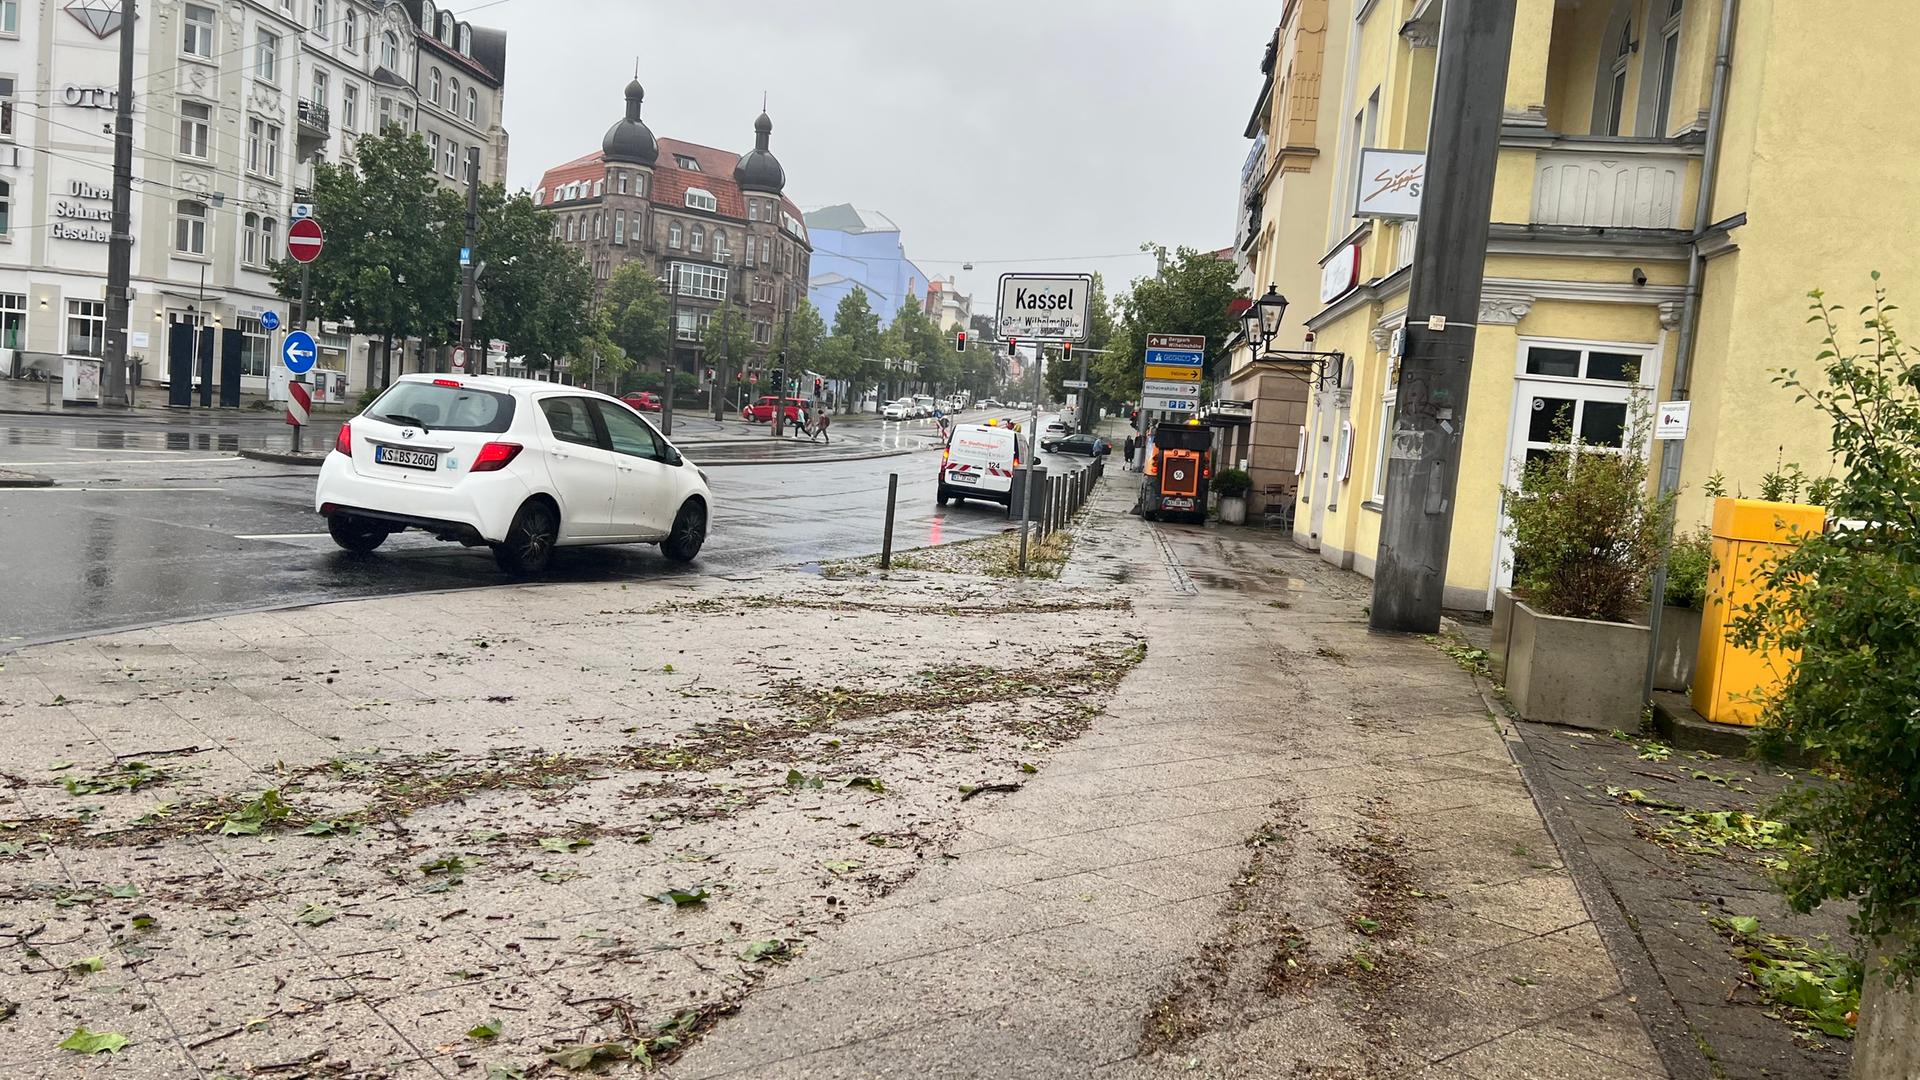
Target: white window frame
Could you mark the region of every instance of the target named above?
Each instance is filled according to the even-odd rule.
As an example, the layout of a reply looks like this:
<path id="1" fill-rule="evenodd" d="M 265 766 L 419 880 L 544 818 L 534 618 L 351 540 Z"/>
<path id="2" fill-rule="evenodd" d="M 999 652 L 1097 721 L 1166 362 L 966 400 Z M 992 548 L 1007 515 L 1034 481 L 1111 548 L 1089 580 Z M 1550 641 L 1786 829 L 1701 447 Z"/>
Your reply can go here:
<path id="1" fill-rule="evenodd" d="M 1388 359 L 1386 363 L 1385 383 L 1380 401 L 1380 412 L 1379 443 L 1376 451 L 1373 483 L 1369 501 L 1376 504 L 1384 503 L 1390 449 L 1397 415 L 1398 380 L 1401 363 L 1399 359 Z"/>
<path id="2" fill-rule="evenodd" d="M 278 59 L 281 43 L 279 35 L 264 27 L 256 27 L 254 76 L 257 80 L 270 84 L 277 85 L 277 76 L 279 68 Z"/>
<path id="3" fill-rule="evenodd" d="M 312 14 L 310 28 L 315 35 L 323 40 L 330 38 L 331 31 L 328 22 L 328 0 L 312 0 Z"/>
<path id="4" fill-rule="evenodd" d="M 325 68 L 316 66 L 313 71 L 313 75 L 311 88 L 312 96 L 311 100 L 324 111 L 328 109 L 331 96 L 331 85 L 330 74 Z"/>
<path id="5" fill-rule="evenodd" d="M 430 67 L 428 98 L 437 106 L 441 103 L 442 83 L 442 73 L 438 67 Z"/>
<path id="6" fill-rule="evenodd" d="M 723 301 L 727 296 L 728 272 L 724 267 L 716 267 L 701 263 L 675 262 L 670 265 L 670 272 L 674 285 L 674 290 L 679 296 Z"/>
<path id="7" fill-rule="evenodd" d="M 477 88 L 470 85 L 466 92 L 466 116 L 468 123 L 478 126 L 478 99 Z"/>
<path id="8" fill-rule="evenodd" d="M 179 156 L 205 161 L 210 157 L 212 141 L 211 128 L 215 107 L 209 102 L 183 98 L 179 103 L 179 116 L 177 152 Z M 191 110 L 204 110 L 205 116 L 191 116 Z"/>
<path id="9" fill-rule="evenodd" d="M 713 260 L 717 263 L 723 263 L 730 254 L 729 241 L 725 229 L 715 228 L 712 234 L 712 240 L 711 251 Z"/>
<path id="10" fill-rule="evenodd" d="M 704 227 L 696 223 L 692 226 L 688 238 L 688 251 L 695 254 L 704 253 L 706 234 Z"/>
<path id="11" fill-rule="evenodd" d="M 63 325 L 63 355 L 104 358 L 106 315 L 105 299 L 95 300 L 68 297 L 66 307 L 66 318 Z M 74 325 L 76 321 L 91 324 L 97 327 L 97 332 L 91 335 L 98 351 L 91 352 L 75 351 L 74 346 Z"/>
<path id="12" fill-rule="evenodd" d="M 242 216 L 242 235 L 241 262 L 243 266 L 255 266 L 263 264 L 259 254 L 264 243 L 260 227 L 261 214 L 249 211 Z"/>
<path id="13" fill-rule="evenodd" d="M 0 293 L 0 348 L 21 349 L 25 345 L 28 307 L 26 293 Z"/>
<path id="14" fill-rule="evenodd" d="M 569 242 L 574 242 L 577 238 L 577 219 L 572 216 L 567 216 L 565 226 L 565 239 Z"/>
<path id="15" fill-rule="evenodd" d="M 671 249 L 678 249 L 682 247 L 683 237 L 683 226 L 678 220 L 669 222 L 668 231 L 668 242 L 667 246 Z"/>
<path id="16" fill-rule="evenodd" d="M 457 117 L 460 113 L 459 109 L 461 84 L 457 77 L 449 76 L 448 93 L 445 107 L 449 113 Z"/>
<path id="17" fill-rule="evenodd" d="M 1619 136 L 1625 124 L 1628 103 L 1625 90 L 1628 66 L 1632 51 L 1632 18 L 1631 13 L 1624 24 L 1616 46 L 1616 53 L 1610 60 L 1610 75 L 1606 85 L 1608 106 L 1607 129 L 1603 134 L 1610 136 Z"/>
<path id="18" fill-rule="evenodd" d="M 240 373 L 244 376 L 263 378 L 267 376 L 272 353 L 270 337 L 257 316 L 243 316 L 236 317 L 235 328 L 242 336 L 242 347 L 240 355 L 241 368 Z"/>
<path id="19" fill-rule="evenodd" d="M 12 203 L 11 181 L 4 177 L 0 177 L 0 240 L 10 240 Z"/>
<path id="20" fill-rule="evenodd" d="M 389 30 L 382 32 L 380 62 L 382 67 L 399 74 L 401 65 L 400 56 L 400 44 L 397 35 Z"/>
<path id="21" fill-rule="evenodd" d="M 1662 29 L 1660 58 L 1661 68 L 1656 86 L 1654 101 L 1653 129 L 1649 134 L 1655 137 L 1664 137 L 1671 122 L 1670 117 L 1680 55 L 1681 24 L 1684 18 L 1684 0 L 1664 0 L 1668 6 L 1668 14 Z"/>
<path id="22" fill-rule="evenodd" d="M 342 92 L 342 129 L 350 134 L 358 131 L 358 87 L 351 83 L 343 83 Z"/>
<path id="23" fill-rule="evenodd" d="M 18 0 L 0 0 L 0 36 L 15 37 L 19 34 L 19 21 Z"/>
<path id="24" fill-rule="evenodd" d="M 206 4 L 188 3 L 183 10 L 182 23 L 181 51 L 183 56 L 201 60 L 211 60 L 213 56 L 213 47 L 217 14 L 214 8 Z M 197 12 L 204 12 L 205 20 L 196 17 Z"/>
<path id="25" fill-rule="evenodd" d="M 10 140 L 14 138 L 18 84 L 15 76 L 0 76 L 0 140 Z"/>
<path id="26" fill-rule="evenodd" d="M 691 187 L 686 190 L 684 198 L 684 205 L 690 208 L 712 212 L 717 212 L 717 200 L 712 193 L 704 189 Z"/>
<path id="27" fill-rule="evenodd" d="M 344 50 L 349 53 L 359 53 L 359 44 L 357 37 L 359 27 L 358 14 L 351 6 L 353 0 L 342 0 L 346 5 L 342 20 L 342 31 Z"/>
<path id="28" fill-rule="evenodd" d="M 624 210 L 616 210 L 614 220 L 613 244 L 624 246 L 626 242 L 626 215 Z"/>

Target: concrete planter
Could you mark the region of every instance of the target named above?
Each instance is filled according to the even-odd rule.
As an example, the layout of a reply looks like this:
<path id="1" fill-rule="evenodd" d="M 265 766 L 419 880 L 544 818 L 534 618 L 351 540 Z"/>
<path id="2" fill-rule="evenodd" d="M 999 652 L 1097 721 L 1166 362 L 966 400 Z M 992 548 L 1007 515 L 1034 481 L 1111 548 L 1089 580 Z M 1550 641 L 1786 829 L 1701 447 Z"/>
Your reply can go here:
<path id="1" fill-rule="evenodd" d="M 1506 692 L 1521 715 L 1528 720 L 1566 725 L 1601 731 L 1637 729 L 1643 704 L 1641 694 L 1650 635 L 1648 626 L 1551 616 L 1516 601 L 1512 610 L 1505 678 Z"/>
<path id="2" fill-rule="evenodd" d="M 1511 630 L 1513 608 L 1516 602 L 1510 589 L 1503 587 L 1496 589 L 1492 613 L 1490 656 L 1490 665 L 1496 682 L 1503 682 L 1506 676 L 1507 660 Z"/>
<path id="3" fill-rule="evenodd" d="M 1218 505 L 1219 519 L 1223 524 L 1244 525 L 1246 518 L 1246 501 L 1244 497 L 1236 496 L 1224 496 L 1219 499 Z"/>
<path id="4" fill-rule="evenodd" d="M 1687 692 L 1693 683 L 1703 614 L 1697 609 L 1667 605 L 1663 608 L 1655 673 L 1655 689 L 1679 692 Z"/>

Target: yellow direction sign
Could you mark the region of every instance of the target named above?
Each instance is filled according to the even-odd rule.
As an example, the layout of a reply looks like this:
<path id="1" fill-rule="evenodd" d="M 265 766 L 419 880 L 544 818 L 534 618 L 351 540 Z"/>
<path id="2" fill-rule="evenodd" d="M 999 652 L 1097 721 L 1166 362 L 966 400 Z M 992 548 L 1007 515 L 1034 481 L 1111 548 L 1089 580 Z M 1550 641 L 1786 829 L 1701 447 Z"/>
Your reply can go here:
<path id="1" fill-rule="evenodd" d="M 1201 381 L 1201 368 L 1181 365 L 1169 365 L 1147 364 L 1144 368 L 1144 378 L 1150 380 L 1167 380 L 1192 382 L 1196 383 Z"/>

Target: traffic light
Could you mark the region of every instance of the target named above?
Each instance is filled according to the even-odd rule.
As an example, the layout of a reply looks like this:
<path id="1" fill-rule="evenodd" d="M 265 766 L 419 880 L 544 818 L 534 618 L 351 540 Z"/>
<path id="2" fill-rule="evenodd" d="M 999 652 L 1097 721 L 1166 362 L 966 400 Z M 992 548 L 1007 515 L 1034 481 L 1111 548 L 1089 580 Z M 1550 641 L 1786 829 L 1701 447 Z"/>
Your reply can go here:
<path id="1" fill-rule="evenodd" d="M 967 334 L 965 330 L 961 330 L 956 333 L 956 351 L 963 352 L 966 350 L 967 338 Z"/>
<path id="2" fill-rule="evenodd" d="M 784 392 L 786 385 L 785 374 L 784 369 L 775 368 L 770 374 L 770 384 L 775 394 L 779 394 Z"/>
<path id="3" fill-rule="evenodd" d="M 711 367 L 706 367 L 704 381 L 709 384 L 714 383 L 716 376 L 715 369 Z"/>
<path id="4" fill-rule="evenodd" d="M 1010 337 L 1007 341 L 1007 356 L 1012 357 L 1017 356 L 1017 339 Z"/>
<path id="5" fill-rule="evenodd" d="M 823 396 L 824 390 L 824 385 L 822 377 L 816 377 L 814 381 L 814 396 L 817 398 Z"/>
<path id="6" fill-rule="evenodd" d="M 1062 342 L 1062 357 L 1063 361 L 1071 360 L 1073 346 L 1073 342 Z"/>

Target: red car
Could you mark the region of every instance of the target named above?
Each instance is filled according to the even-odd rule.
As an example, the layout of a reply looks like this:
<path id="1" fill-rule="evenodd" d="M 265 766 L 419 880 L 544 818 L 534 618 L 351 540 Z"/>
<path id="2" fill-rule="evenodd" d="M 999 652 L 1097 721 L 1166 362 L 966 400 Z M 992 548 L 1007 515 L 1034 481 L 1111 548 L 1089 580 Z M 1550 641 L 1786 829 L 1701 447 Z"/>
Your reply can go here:
<path id="1" fill-rule="evenodd" d="M 621 400 L 636 410 L 658 412 L 662 409 L 661 400 L 657 394 L 643 391 L 625 395 Z"/>
<path id="2" fill-rule="evenodd" d="M 741 415 L 743 419 L 753 422 L 771 422 L 776 402 L 781 400 L 773 396 L 764 396 L 755 403 L 744 408 Z M 786 421 L 798 423 L 803 410 L 807 408 L 807 404 L 804 400 L 790 397 L 785 399 L 784 415 Z"/>

